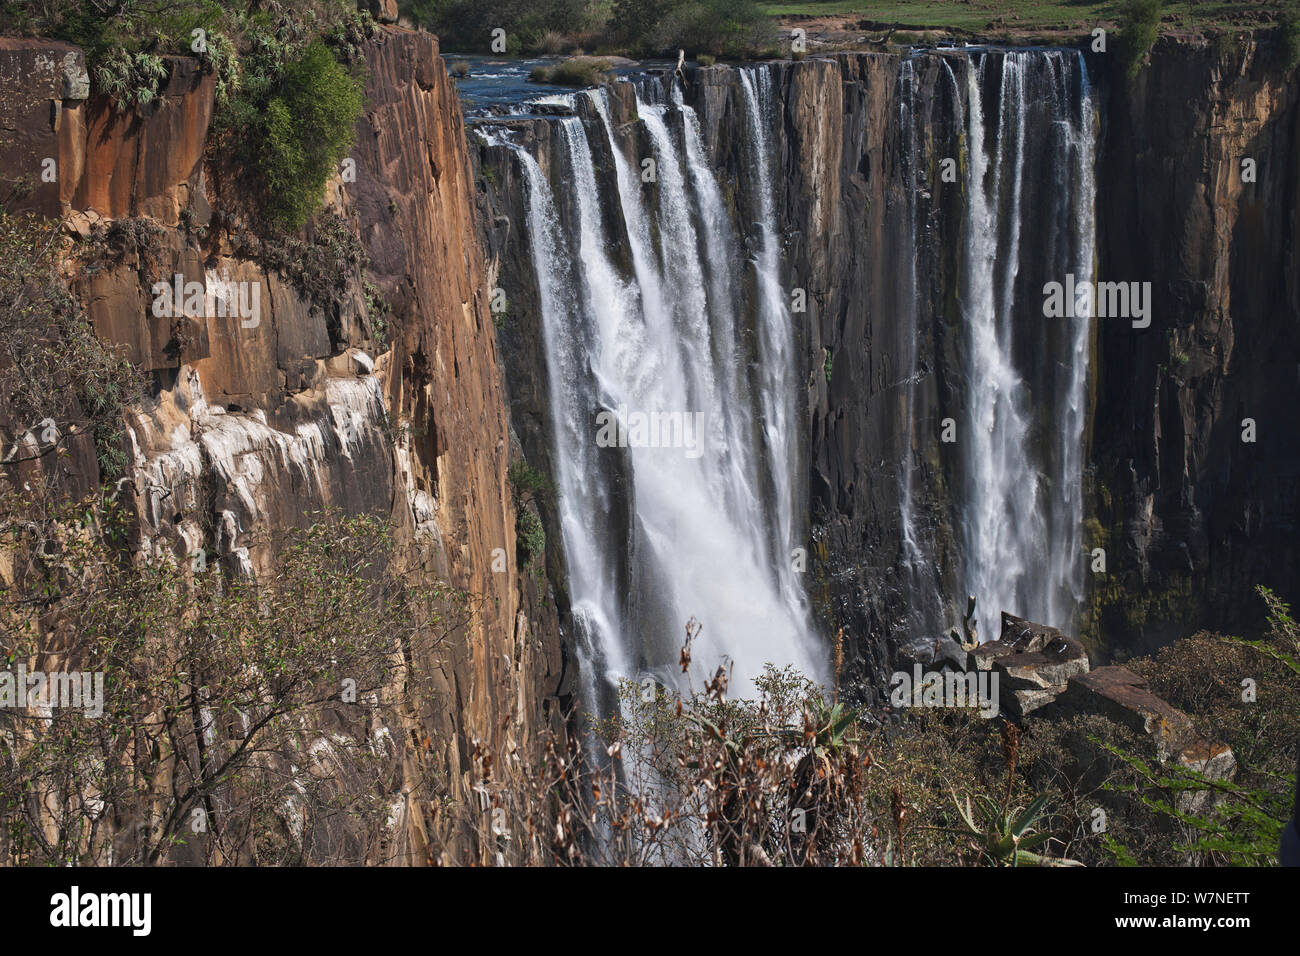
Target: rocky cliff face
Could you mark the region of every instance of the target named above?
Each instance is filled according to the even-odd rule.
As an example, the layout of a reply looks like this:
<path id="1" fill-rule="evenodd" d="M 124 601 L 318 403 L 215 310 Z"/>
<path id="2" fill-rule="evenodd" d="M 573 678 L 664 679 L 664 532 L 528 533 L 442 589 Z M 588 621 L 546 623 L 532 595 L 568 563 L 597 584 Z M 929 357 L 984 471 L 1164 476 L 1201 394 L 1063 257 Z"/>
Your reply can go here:
<path id="1" fill-rule="evenodd" d="M 536 283 L 527 249 L 521 173 L 509 150 L 473 143 L 476 183 L 455 95 L 430 36 L 388 28 L 366 48 L 368 109 L 358 129 L 355 179 L 333 181 L 325 212 L 301 236 L 267 242 L 245 228 L 236 178 L 209 141 L 214 85 L 190 60 L 172 59 L 163 95 L 142 113 L 119 114 L 92 98 L 81 52 L 58 42 L 0 40 L 0 158 L 34 186 L 24 205 L 67 222 L 70 278 L 96 330 L 152 376 L 152 398 L 131 414 L 129 453 L 141 552 L 207 553 L 255 575 L 270 566 L 264 532 L 305 523 L 322 507 L 392 515 L 405 553 L 471 595 L 480 612 L 445 643 L 412 650 L 438 684 L 430 699 L 383 716 L 403 750 L 402 792 L 395 793 L 393 858 L 421 863 L 458 838 L 459 822 L 440 814 L 438 796 L 469 802 L 474 748 L 531 750 L 573 690 L 557 617 L 568 609 L 554 501 L 539 500 L 549 540 L 544 585 L 518 568 L 514 510 L 505 475 L 516 441 L 531 464 L 553 474 Z M 1153 323 L 1147 330 L 1101 320 L 1092 346 L 1087 437 L 1087 547 L 1108 550 L 1107 575 L 1087 578 L 1085 637 L 1104 651 L 1133 651 L 1208 624 L 1238 631 L 1252 619 L 1255 583 L 1300 601 L 1294 533 L 1300 480 L 1300 435 L 1287 421 L 1300 396 L 1296 240 L 1300 146 L 1296 79 L 1282 77 L 1269 48 L 1250 46 L 1232 54 L 1163 41 L 1135 84 L 1122 83 L 1104 58 L 1089 62 L 1101 118 L 1097 158 L 1097 276 L 1153 283 Z M 964 601 L 954 507 L 965 464 L 937 439 L 942 418 L 961 414 L 967 357 L 958 330 L 956 233 L 968 196 L 939 175 L 940 160 L 962 154 L 958 55 L 855 54 L 774 65 L 777 196 L 789 288 L 808 292 L 808 312 L 796 313 L 812 566 L 806 583 L 826 632 L 844 628 L 848 668 L 864 678 L 885 668 L 916 635 L 953 623 L 950 601 Z M 741 236 L 754 178 L 742 166 L 743 96 L 736 68 L 697 69 L 685 87 Z M 153 284 L 179 276 L 185 281 L 243 280 L 259 289 L 260 316 L 155 317 Z M 611 88 L 611 119 L 629 159 L 649 152 L 629 84 Z M 545 171 L 557 145 L 554 123 L 538 118 L 511 124 Z M 907 571 L 900 486 L 911 480 L 913 534 L 930 560 Z M 93 449 L 76 445 L 64 464 L 87 488 L 98 481 Z M 601 191 L 616 190 L 609 151 L 595 139 Z M 508 291 L 508 313 L 493 317 L 487 297 L 497 285 Z M 1049 184 L 1032 182 L 1026 195 L 1047 205 Z M 1028 290 L 1048 277 L 1029 271 L 1017 280 Z M 1059 372 L 1044 366 L 1034 381 L 1047 388 Z M 1242 442 L 1244 418 L 1254 419 L 1256 441 Z"/>
<path id="2" fill-rule="evenodd" d="M 189 60 L 172 59 L 163 95 L 143 112 L 121 114 L 89 93 L 81 51 L 59 43 L 0 40 L 0 158 L 37 184 L 25 204 L 49 216 L 63 216 L 74 243 L 69 260 L 73 285 L 98 333 L 153 376 L 152 398 L 129 416 L 131 472 L 141 552 L 208 555 L 255 575 L 269 567 L 267 531 L 307 524 L 322 509 L 391 515 L 403 560 L 421 562 L 432 588 L 439 580 L 465 592 L 474 617 L 446 637 L 411 649 L 410 665 L 434 676 L 432 695 L 382 715 L 402 753 L 402 779 L 394 792 L 389 848 L 393 861 L 424 863 L 464 838 L 463 819 L 444 815 L 444 798 L 469 807 L 473 751 L 533 753 L 545 727 L 563 728 L 558 693 L 563 663 L 553 601 L 516 565 L 515 512 L 506 478 L 512 442 L 475 223 L 473 188 L 459 107 L 432 36 L 385 28 L 366 47 L 367 105 L 353 152 L 355 174 L 331 182 L 326 208 L 300 237 L 260 240 L 244 226 L 237 180 L 209 139 L 214 83 Z M 234 280 L 255 287 L 260 314 L 155 318 L 154 282 L 188 281 Z M 57 160 L 56 181 L 38 182 L 46 157 Z"/>
<path id="3" fill-rule="evenodd" d="M 1106 56 L 1088 58 L 1088 81 L 1096 108 L 1096 277 L 1153 283 L 1153 322 L 1142 330 L 1121 319 L 1099 319 L 1089 345 L 1084 452 L 1085 519 L 1078 550 L 1107 549 L 1107 572 L 1085 575 L 1081 634 L 1100 658 L 1134 652 L 1205 626 L 1242 630 L 1258 619 L 1253 585 L 1266 584 L 1296 601 L 1294 529 L 1300 447 L 1285 414 L 1297 401 L 1296 195 L 1296 80 L 1284 77 L 1271 48 L 1252 45 L 1220 55 L 1208 48 L 1162 40 L 1136 84 L 1126 83 Z M 777 182 L 790 287 L 808 291 L 809 311 L 796 317 L 806 388 L 807 505 L 815 563 L 807 583 L 828 632 L 844 627 L 850 669 L 878 673 L 916 638 L 953 625 L 965 600 L 956 509 L 969 461 L 938 440 L 943 417 L 962 419 L 970 354 L 961 330 L 960 222 L 968 199 L 961 181 L 944 182 L 940 162 L 965 154 L 963 54 L 941 55 L 852 54 L 772 65 L 779 104 Z M 538 309 L 526 246 L 521 178 L 508 150 L 480 146 L 488 261 L 512 300 L 503 340 L 513 416 L 531 462 L 547 463 L 546 369 L 535 344 Z M 738 222 L 754 177 L 741 164 L 743 99 L 735 67 L 694 70 L 684 88 Z M 1026 167 L 1019 241 L 1026 250 L 1049 250 L 1062 211 L 1052 175 Z M 610 88 L 614 117 L 630 160 L 648 154 L 627 83 Z M 552 121 L 512 121 L 516 136 L 551 174 Z M 1018 354 L 1036 401 L 1061 385 L 1061 365 Z M 913 534 L 929 560 L 908 570 L 900 490 L 910 458 Z M 1027 251 L 1013 285 L 1029 301 L 1053 278 Z M 1025 80 L 1048 97 L 1061 81 L 1061 60 Z M 1030 151 L 1054 134 L 1048 118 L 1029 115 Z M 989 69 L 983 92 L 987 111 L 997 102 L 996 71 Z M 1243 445 L 1241 418 L 1255 418 L 1260 439 Z M 1244 184 L 1239 172 L 1243 158 L 1256 159 L 1257 181 Z M 1040 426 L 1029 438 L 1035 448 L 1055 440 Z M 596 155 L 597 177 L 609 175 L 610 161 Z M 1059 332 L 1038 332 L 1045 351 Z"/>
<path id="4" fill-rule="evenodd" d="M 1111 84 L 1099 174 L 1100 269 L 1104 275 L 1152 281 L 1157 311 L 1150 330 L 1110 330 L 1100 338 L 1093 452 L 1097 544 L 1109 546 L 1116 575 L 1093 595 L 1101 638 L 1122 647 L 1151 646 L 1203 626 L 1236 632 L 1257 620 L 1261 609 L 1252 587 L 1265 584 L 1293 602 L 1300 597 L 1295 532 L 1300 504 L 1300 434 L 1293 421 L 1300 394 L 1300 272 L 1296 246 L 1300 211 L 1300 83 L 1283 74 L 1276 49 L 1254 42 L 1229 55 L 1201 46 L 1162 41 L 1133 86 Z M 1256 441 L 1243 442 L 1244 419 L 1255 421 Z"/>

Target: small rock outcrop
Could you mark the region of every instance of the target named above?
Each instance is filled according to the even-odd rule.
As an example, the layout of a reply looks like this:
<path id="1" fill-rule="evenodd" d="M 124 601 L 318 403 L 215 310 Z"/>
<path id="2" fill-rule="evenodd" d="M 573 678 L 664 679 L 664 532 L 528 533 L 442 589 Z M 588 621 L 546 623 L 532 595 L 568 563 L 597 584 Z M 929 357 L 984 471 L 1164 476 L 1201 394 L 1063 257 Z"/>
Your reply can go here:
<path id="1" fill-rule="evenodd" d="M 969 651 L 968 670 L 990 670 L 998 674 L 1002 705 L 1009 713 L 1023 717 L 1053 702 L 1064 690 L 1071 677 L 1087 673 L 1090 666 L 1087 654 L 1080 642 L 1055 630 L 1003 612 L 1001 637 Z"/>
<path id="2" fill-rule="evenodd" d="M 1199 736 L 1188 716 L 1153 693 L 1143 678 L 1122 666 L 1106 666 L 1072 678 L 1064 692 L 1057 697 L 1055 715 L 1062 716 L 1084 713 L 1100 714 L 1130 729 L 1149 740 L 1157 758 L 1162 761 L 1174 760 L 1183 765 L 1215 777 L 1229 776 L 1236 766 L 1232 751 L 1223 744 L 1205 740 Z"/>
<path id="3" fill-rule="evenodd" d="M 1020 720 L 1032 714 L 1039 719 L 1058 720 L 1085 715 L 1100 715 L 1134 732 L 1147 746 L 1148 754 L 1161 763 L 1173 762 L 1213 779 L 1231 779 L 1237 767 L 1232 750 L 1221 742 L 1206 739 L 1197 732 L 1190 717 L 1153 693 L 1145 680 L 1127 668 L 1113 665 L 1092 669 L 1086 652 L 1080 643 L 1058 631 L 1003 612 L 1001 639 L 983 644 L 969 653 L 969 671 L 991 670 L 997 677 L 1001 706 L 1004 712 Z M 1180 807 L 1191 812 L 1199 808 L 1210 796 L 1204 792 L 1190 792 L 1180 795 Z"/>
<path id="4" fill-rule="evenodd" d="M 940 638 L 923 660 L 903 659 L 905 663 L 933 671 L 988 672 L 995 678 L 1000 711 L 1016 720 L 1066 720 L 1077 716 L 1098 715 L 1132 731 L 1146 746 L 1147 756 L 1163 763 L 1173 762 L 1213 779 L 1232 779 L 1237 765 L 1231 748 L 1198 733 L 1190 717 L 1153 693 L 1144 679 L 1125 667 L 1110 665 L 1093 669 L 1082 643 L 1058 630 L 1003 612 L 1001 637 L 965 651 L 952 638 Z M 1189 792 L 1179 795 L 1179 806 L 1190 813 L 1200 808 L 1210 796 L 1207 792 Z"/>

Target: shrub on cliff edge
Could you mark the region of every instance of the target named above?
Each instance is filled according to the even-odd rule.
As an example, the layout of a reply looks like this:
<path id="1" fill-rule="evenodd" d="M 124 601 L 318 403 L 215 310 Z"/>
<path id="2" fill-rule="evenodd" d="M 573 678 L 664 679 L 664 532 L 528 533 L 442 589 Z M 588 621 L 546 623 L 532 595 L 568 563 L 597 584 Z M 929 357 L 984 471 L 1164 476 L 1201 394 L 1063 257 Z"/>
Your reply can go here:
<path id="1" fill-rule="evenodd" d="M 1161 0 L 1126 0 L 1120 11 L 1122 26 L 1120 36 L 1119 52 L 1127 77 L 1132 80 L 1140 70 L 1143 60 L 1153 45 L 1158 34 L 1161 11 Z"/>
<path id="2" fill-rule="evenodd" d="M 94 71 L 96 89 L 110 98 L 116 110 L 123 111 L 146 106 L 156 98 L 167 75 L 167 69 L 161 58 L 142 52 L 130 53 L 122 48 L 115 48 L 101 58 Z"/>
<path id="3" fill-rule="evenodd" d="M 1284 69 L 1288 75 L 1300 65 L 1300 3 L 1294 3 L 1283 11 L 1281 21 L 1281 33 Z"/>
<path id="4" fill-rule="evenodd" d="M 293 228 L 300 227 L 320 203 L 325 184 L 353 142 L 355 123 L 363 108 L 363 98 L 359 81 L 344 69 L 325 45 L 318 41 L 307 46 L 299 59 L 286 67 L 279 92 L 268 103 L 263 121 L 261 140 L 257 148 L 257 165 L 267 188 L 268 212 L 273 219 Z"/>
<path id="5" fill-rule="evenodd" d="M 551 66 L 539 66 L 533 69 L 529 77 L 529 81 L 578 87 L 598 86 L 607 80 L 612 65 L 609 60 L 587 57 L 575 57 Z"/>
<path id="6" fill-rule="evenodd" d="M 8 214 L 0 204 L 0 456 L 0 477 L 12 479 L 23 462 L 43 460 L 51 464 L 66 454 L 75 436 L 89 434 L 94 444 L 102 480 L 114 481 L 127 467 L 123 410 L 141 395 L 142 378 L 122 354 L 101 342 L 70 290 L 60 267 L 63 237 L 58 223 L 33 216 Z"/>

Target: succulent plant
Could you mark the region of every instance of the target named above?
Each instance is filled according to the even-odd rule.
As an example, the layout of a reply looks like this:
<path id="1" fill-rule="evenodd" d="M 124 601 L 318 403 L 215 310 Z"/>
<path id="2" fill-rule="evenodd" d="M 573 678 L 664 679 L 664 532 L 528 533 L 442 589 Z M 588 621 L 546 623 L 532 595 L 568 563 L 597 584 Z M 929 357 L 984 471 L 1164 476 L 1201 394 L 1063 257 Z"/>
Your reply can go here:
<path id="1" fill-rule="evenodd" d="M 1034 824 L 1042 814 L 1047 802 L 1047 796 L 1039 796 L 1026 808 L 1010 808 L 981 795 L 976 802 L 983 818 L 977 821 L 969 796 L 962 802 L 954 792 L 952 796 L 966 830 L 952 831 L 973 837 L 984 861 L 994 865 L 1025 865 L 1068 866 L 1082 865 L 1075 861 L 1063 858 L 1052 858 L 1032 851 L 1052 840 L 1051 833 L 1031 833 Z"/>

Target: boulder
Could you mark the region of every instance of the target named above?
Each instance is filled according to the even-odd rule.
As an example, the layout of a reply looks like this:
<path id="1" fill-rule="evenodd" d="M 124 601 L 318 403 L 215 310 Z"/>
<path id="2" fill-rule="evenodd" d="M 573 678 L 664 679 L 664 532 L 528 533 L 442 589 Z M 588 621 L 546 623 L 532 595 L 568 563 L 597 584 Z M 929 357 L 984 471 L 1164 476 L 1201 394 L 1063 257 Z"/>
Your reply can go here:
<path id="1" fill-rule="evenodd" d="M 968 669 L 968 652 L 949 636 L 940 636 L 932 641 L 918 641 L 900 649 L 897 664 L 905 669 L 918 662 L 927 670 L 940 670 L 945 669 L 964 671 Z"/>
<path id="2" fill-rule="evenodd" d="M 969 652 L 967 668 L 974 671 L 991 670 L 997 674 L 1002 706 L 1010 713 L 1023 717 L 1053 702 L 1064 689 L 1071 677 L 1087 673 L 1091 664 L 1080 642 L 1055 629 L 1004 613 L 1002 617 L 1002 633 L 999 640 L 987 642 Z"/>
<path id="3" fill-rule="evenodd" d="M 1200 739 L 1189 717 L 1153 693 L 1143 678 L 1121 666 L 1113 665 L 1099 668 L 1071 678 L 1066 689 L 1057 699 L 1057 711 L 1062 717 L 1077 714 L 1100 714 L 1149 739 L 1159 760 L 1182 759 L 1186 765 L 1212 767 L 1223 755 L 1215 746 Z"/>
<path id="4" fill-rule="evenodd" d="M 1040 651 L 1052 640 L 1066 637 L 1063 633 L 1054 628 L 1034 623 L 1022 618 L 1003 612 L 1001 616 L 1001 627 L 1000 642 L 1013 648 L 1019 653 L 1031 653 Z"/>
<path id="5" fill-rule="evenodd" d="M 1210 779 L 1219 780 L 1229 780 L 1235 776 L 1236 765 L 1234 752 L 1224 743 L 1198 738 L 1175 755 L 1174 761 L 1185 768 L 1195 771 Z M 1198 813 L 1204 811 L 1216 795 L 1210 791 L 1185 791 L 1177 795 L 1176 806 L 1184 813 Z"/>
<path id="6" fill-rule="evenodd" d="M 1145 680 L 1123 666 L 1105 666 L 1071 679 L 1068 686 L 1057 702 L 1062 714 L 1087 713 L 1100 714 L 1151 739 L 1160 761 L 1170 759 L 1196 738 L 1190 718 L 1151 692 Z"/>
<path id="7" fill-rule="evenodd" d="M 1143 678 L 1122 666 L 1105 666 L 1071 679 L 1065 691 L 1057 699 L 1052 710 L 1052 717 L 1068 717 L 1077 714 L 1101 714 L 1144 737 L 1157 760 L 1182 766 L 1215 780 L 1228 780 L 1235 776 L 1236 767 L 1235 756 L 1228 746 L 1220 742 L 1206 739 L 1198 733 L 1187 715 L 1153 693 Z M 1181 812 L 1194 813 L 1203 811 L 1214 799 L 1215 793 L 1207 791 L 1181 791 L 1176 798 L 1176 806 Z"/>
<path id="8" fill-rule="evenodd" d="M 975 648 L 968 652 L 967 669 L 976 671 L 991 670 L 995 661 L 1000 658 L 1013 655 L 1017 653 L 1014 648 L 999 641 L 990 641 Z"/>

